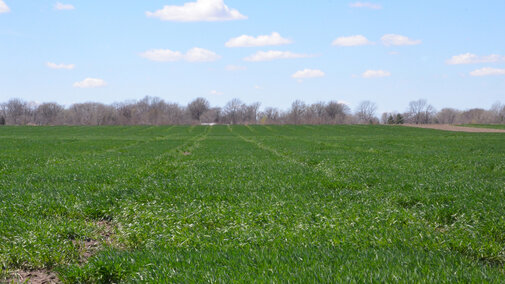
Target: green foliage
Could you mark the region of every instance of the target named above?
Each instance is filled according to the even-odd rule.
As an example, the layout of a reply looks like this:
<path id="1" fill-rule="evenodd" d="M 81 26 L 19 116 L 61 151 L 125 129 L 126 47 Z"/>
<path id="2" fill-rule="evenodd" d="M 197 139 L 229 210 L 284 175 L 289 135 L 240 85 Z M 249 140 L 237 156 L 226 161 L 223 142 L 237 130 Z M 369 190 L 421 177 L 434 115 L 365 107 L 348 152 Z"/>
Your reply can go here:
<path id="1" fill-rule="evenodd" d="M 387 124 L 393 125 L 391 124 L 396 124 L 395 121 L 395 119 L 391 113 L 388 117 L 387 122 Z"/>
<path id="2" fill-rule="evenodd" d="M 481 128 L 498 129 L 505 129 L 505 124 L 465 124 L 460 126 L 474 127 Z"/>
<path id="3" fill-rule="evenodd" d="M 5 127 L 0 129 L 0 277 L 16 270 L 46 269 L 57 271 L 61 280 L 70 283 L 173 282 L 503 282 L 505 257 L 505 152 L 504 133 L 463 133 L 379 126 L 257 126 L 172 127 Z M 82 264 L 82 241 L 99 240 L 98 250 Z M 111 236 L 104 236 L 103 222 L 110 225 Z"/>
<path id="4" fill-rule="evenodd" d="M 397 114 L 393 116 L 393 114 L 390 114 L 387 119 L 387 124 L 393 125 L 394 124 L 404 124 L 405 122 L 403 115 L 399 114 Z"/>
<path id="5" fill-rule="evenodd" d="M 397 114 L 395 120 L 395 124 L 403 124 L 405 123 L 404 118 L 401 114 Z"/>

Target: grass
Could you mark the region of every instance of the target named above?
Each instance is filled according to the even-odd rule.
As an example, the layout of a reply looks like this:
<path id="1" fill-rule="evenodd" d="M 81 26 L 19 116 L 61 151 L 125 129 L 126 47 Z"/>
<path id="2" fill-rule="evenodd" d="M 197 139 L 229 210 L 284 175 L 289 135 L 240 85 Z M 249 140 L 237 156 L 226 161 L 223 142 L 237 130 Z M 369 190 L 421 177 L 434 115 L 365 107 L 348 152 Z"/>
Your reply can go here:
<path id="1" fill-rule="evenodd" d="M 0 132 L 0 274 L 7 278 L 12 271 L 40 269 L 56 271 L 64 283 L 158 282 L 488 282 L 503 282 L 505 258 L 505 133 L 460 133 L 387 126 L 234 126 L 194 127 L 1 127 Z M 82 242 L 96 240 L 100 247 L 84 260 Z"/>
<path id="2" fill-rule="evenodd" d="M 465 124 L 460 126 L 473 127 L 481 128 L 498 129 L 505 129 L 505 124 Z"/>

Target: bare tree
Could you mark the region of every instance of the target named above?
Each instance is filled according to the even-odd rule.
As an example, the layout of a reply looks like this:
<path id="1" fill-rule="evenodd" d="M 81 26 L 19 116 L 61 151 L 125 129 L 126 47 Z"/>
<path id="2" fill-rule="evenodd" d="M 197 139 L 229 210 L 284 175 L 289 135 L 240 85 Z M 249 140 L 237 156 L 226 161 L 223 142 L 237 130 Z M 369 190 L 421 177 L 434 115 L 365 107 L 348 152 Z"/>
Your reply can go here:
<path id="1" fill-rule="evenodd" d="M 242 113 L 243 107 L 244 105 L 240 99 L 234 98 L 229 102 L 225 105 L 224 110 L 225 120 L 230 123 L 232 124 L 236 124 L 242 121 L 243 115 L 242 117 Z"/>
<path id="2" fill-rule="evenodd" d="M 219 123 L 221 119 L 221 109 L 217 107 L 213 108 L 212 108 L 207 111 L 201 116 L 200 121 L 203 123 Z"/>
<path id="3" fill-rule="evenodd" d="M 97 104 L 95 109 L 96 113 L 96 124 L 99 125 L 113 125 L 117 124 L 117 115 L 116 115 L 114 107 L 107 105 L 101 104 Z"/>
<path id="4" fill-rule="evenodd" d="M 380 121 L 383 124 L 389 124 L 388 121 L 389 116 L 391 116 L 391 114 L 387 112 L 383 112 L 385 113 L 382 113 Z"/>
<path id="5" fill-rule="evenodd" d="M 191 118 L 195 120 L 200 121 L 200 118 L 202 114 L 209 110 L 210 106 L 209 102 L 204 98 L 198 98 L 188 104 L 187 108 L 191 115 Z"/>
<path id="6" fill-rule="evenodd" d="M 290 124 L 353 123 L 376 123 L 376 105 L 369 101 L 364 101 L 357 107 L 355 115 L 351 115 L 349 106 L 335 101 L 321 102 L 308 105 L 301 101 L 295 101 L 287 112 L 278 109 L 269 107 L 260 112 L 260 103 L 255 103 L 248 105 L 238 99 L 234 99 L 227 103 L 223 110 L 217 107 L 211 108 L 207 100 L 199 98 L 190 103 L 187 108 L 182 107 L 175 103 L 167 103 L 163 99 L 155 97 L 146 97 L 138 101 L 130 101 L 108 105 L 100 103 L 91 102 L 74 104 L 67 108 L 55 103 L 44 103 L 40 105 L 33 103 L 28 103 L 18 99 L 12 99 L 5 103 L 0 103 L 0 125 L 6 124 L 19 125 L 54 125 L 58 124 L 73 125 L 154 125 L 177 124 L 191 124 L 196 122 L 244 124 L 251 123 Z M 442 123 L 446 124 L 461 123 L 505 123 L 505 105 L 496 102 L 489 110 L 478 108 L 461 111 L 449 108 L 445 108 L 436 113 L 433 107 L 424 100 L 410 102 L 408 111 L 404 114 L 394 112 L 381 114 L 381 122 L 385 124 L 422 123 Z"/>
<path id="7" fill-rule="evenodd" d="M 291 109 L 289 113 L 290 122 L 294 124 L 298 124 L 302 123 L 302 120 L 307 108 L 306 104 L 303 101 L 297 100 L 296 101 L 292 103 Z"/>
<path id="8" fill-rule="evenodd" d="M 431 122 L 435 112 L 435 110 L 432 106 L 428 104 L 426 100 L 421 99 L 419 100 L 410 102 L 409 105 L 408 117 L 409 122 L 416 124 L 427 124 Z"/>
<path id="9" fill-rule="evenodd" d="M 30 118 L 32 111 L 27 103 L 19 99 L 10 99 L 3 107 L 5 114 L 7 124 L 20 125 L 24 125 L 30 122 Z"/>
<path id="10" fill-rule="evenodd" d="M 267 124 L 279 123 L 280 117 L 280 111 L 276 108 L 269 107 L 265 108 L 263 112 L 258 115 L 261 117 L 261 122 L 264 124 L 269 123 Z"/>
<path id="11" fill-rule="evenodd" d="M 371 124 L 375 122 L 373 121 L 377 121 L 376 117 L 377 105 L 374 103 L 370 101 L 362 101 L 358 106 L 356 110 L 356 114 L 359 123 L 366 123 Z"/>
<path id="12" fill-rule="evenodd" d="M 258 114 L 259 108 L 261 104 L 258 102 L 257 102 L 250 105 L 244 105 L 244 122 L 249 123 L 256 123 L 258 118 Z"/>
<path id="13" fill-rule="evenodd" d="M 491 108 L 491 111 L 494 117 L 493 122 L 498 123 L 505 123 L 505 103 L 503 106 L 500 102 L 496 102 Z"/>
<path id="14" fill-rule="evenodd" d="M 326 112 L 329 118 L 331 124 L 332 123 L 344 123 L 346 119 L 347 116 L 349 115 L 350 111 L 349 107 L 345 104 L 336 102 L 337 101 L 330 101 L 326 106 Z"/>
<path id="15" fill-rule="evenodd" d="M 437 113 L 436 118 L 437 122 L 441 124 L 453 124 L 455 123 L 458 116 L 459 114 L 460 116 L 460 112 L 454 109 L 450 108 L 445 108 L 441 110 L 441 111 Z"/>
<path id="16" fill-rule="evenodd" d="M 113 105 L 116 111 L 118 124 L 123 125 L 132 125 L 137 124 L 137 122 L 133 120 L 135 111 L 133 104 L 134 103 L 117 103 Z"/>
<path id="17" fill-rule="evenodd" d="M 326 112 L 326 103 L 324 102 L 318 102 L 313 104 L 308 108 L 308 112 L 310 113 L 310 117 L 308 122 L 316 124 L 320 124 L 324 123 L 327 119 Z"/>
<path id="18" fill-rule="evenodd" d="M 52 125 L 57 124 L 61 116 L 63 115 L 64 107 L 56 103 L 43 103 L 36 108 L 34 122 L 39 125 Z"/>
<path id="19" fill-rule="evenodd" d="M 85 103 L 73 104 L 65 113 L 67 121 L 71 124 L 78 125 L 105 125 L 114 124 L 115 118 L 115 112 L 113 107 L 98 103 L 88 102 L 90 103 Z"/>
<path id="20" fill-rule="evenodd" d="M 493 114 L 490 112 L 480 108 L 474 108 L 462 112 L 460 116 L 459 117 L 460 123 L 470 124 L 481 123 L 492 123 L 493 121 Z"/>
<path id="21" fill-rule="evenodd" d="M 184 122 L 184 112 L 182 108 L 177 104 L 173 103 L 167 103 L 169 104 L 165 104 L 164 112 L 166 118 L 164 122 L 166 124 L 183 124 Z"/>
<path id="22" fill-rule="evenodd" d="M 147 111 L 146 116 L 147 114 L 147 120 L 149 125 L 158 125 L 162 124 L 163 120 L 163 113 L 165 106 L 165 104 L 163 100 L 157 97 L 147 97 Z"/>

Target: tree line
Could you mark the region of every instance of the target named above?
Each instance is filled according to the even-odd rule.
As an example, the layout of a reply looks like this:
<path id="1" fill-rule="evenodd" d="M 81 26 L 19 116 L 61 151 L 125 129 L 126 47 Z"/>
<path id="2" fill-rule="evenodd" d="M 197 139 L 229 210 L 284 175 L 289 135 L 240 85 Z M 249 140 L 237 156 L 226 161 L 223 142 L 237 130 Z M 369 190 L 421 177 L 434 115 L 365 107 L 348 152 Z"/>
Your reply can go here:
<path id="1" fill-rule="evenodd" d="M 294 101 L 288 110 L 281 110 L 277 108 L 267 107 L 261 110 L 260 103 L 247 104 L 238 99 L 232 99 L 223 107 L 213 107 L 205 98 L 197 98 L 185 106 L 168 102 L 156 97 L 146 97 L 138 101 L 115 103 L 109 105 L 95 102 L 79 103 L 66 107 L 56 103 L 48 103 L 36 104 L 17 99 L 12 99 L 0 105 L 0 125 L 154 125 L 221 124 L 380 124 L 432 124 L 505 123 L 505 106 L 500 103 L 494 104 L 489 110 L 477 108 L 462 111 L 457 109 L 447 108 L 438 111 L 425 100 L 411 101 L 406 112 L 400 113 L 384 113 L 378 117 L 376 104 L 370 101 L 363 101 L 353 110 L 347 105 L 338 101 L 320 102 L 312 104 L 307 104 L 300 100 Z"/>

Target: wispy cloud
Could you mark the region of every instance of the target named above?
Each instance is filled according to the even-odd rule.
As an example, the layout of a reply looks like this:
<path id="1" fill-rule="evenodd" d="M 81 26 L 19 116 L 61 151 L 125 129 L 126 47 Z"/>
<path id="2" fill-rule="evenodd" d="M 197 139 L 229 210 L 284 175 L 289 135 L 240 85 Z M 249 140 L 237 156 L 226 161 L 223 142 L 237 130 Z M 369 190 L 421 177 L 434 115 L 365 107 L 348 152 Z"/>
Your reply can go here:
<path id="1" fill-rule="evenodd" d="M 62 69 L 71 70 L 75 68 L 75 65 L 73 64 L 58 64 L 50 62 L 48 62 L 47 61 L 46 66 L 52 69 Z"/>
<path id="2" fill-rule="evenodd" d="M 211 93 L 209 94 L 214 95 L 222 95 L 225 93 L 215 90 L 213 90 L 209 92 Z"/>
<path id="3" fill-rule="evenodd" d="M 287 59 L 304 58 L 313 57 L 313 55 L 305 54 L 301 54 L 295 53 L 288 51 L 276 51 L 270 50 L 272 51 L 259 51 L 256 53 L 252 55 L 245 58 L 243 59 L 246 61 L 255 62 L 266 61 L 270 61 L 280 59 Z"/>
<path id="4" fill-rule="evenodd" d="M 379 4 L 372 3 L 368 2 L 353 2 L 355 3 L 350 3 L 349 6 L 353 8 L 365 8 L 377 10 L 382 9 L 382 6 Z"/>
<path id="5" fill-rule="evenodd" d="M 242 35 L 238 37 L 230 39 L 225 45 L 227 47 L 253 47 L 270 46 L 274 46 L 290 44 L 293 42 L 290 39 L 284 38 L 277 32 L 274 32 L 270 35 L 261 35 L 257 37 L 246 35 Z"/>
<path id="6" fill-rule="evenodd" d="M 6 13 L 10 12 L 10 8 L 7 5 L 3 0 L 0 0 L 0 14 L 5 13 Z"/>
<path id="7" fill-rule="evenodd" d="M 299 79 L 317 78 L 326 76 L 325 75 L 325 73 L 323 71 L 315 69 L 303 69 L 305 70 L 298 71 L 292 75 L 292 78 Z"/>
<path id="8" fill-rule="evenodd" d="M 69 4 L 63 4 L 59 2 L 55 4 L 54 9 L 57 10 L 73 10 L 76 8 L 73 5 Z"/>
<path id="9" fill-rule="evenodd" d="M 478 69 L 471 72 L 470 73 L 471 76 L 484 76 L 501 75 L 505 75 L 505 69 L 501 69 L 495 68 L 486 67 L 484 68 Z"/>
<path id="10" fill-rule="evenodd" d="M 94 88 L 103 87 L 107 85 L 107 84 L 104 80 L 100 79 L 92 78 L 87 78 L 82 81 L 74 83 L 73 86 L 77 88 Z"/>
<path id="11" fill-rule="evenodd" d="M 494 54 L 486 56 L 479 56 L 474 54 L 468 53 L 464 53 L 466 54 L 462 54 L 454 56 L 450 59 L 445 62 L 448 64 L 454 65 L 461 64 L 469 64 L 486 63 L 505 62 L 505 56 Z"/>
<path id="12" fill-rule="evenodd" d="M 140 54 L 140 56 L 147 59 L 152 61 L 163 62 L 174 62 L 178 61 L 199 62 L 209 62 L 219 60 L 221 57 L 214 52 L 201 48 L 196 47 L 189 50 L 184 54 L 184 53 L 178 51 L 174 51 L 167 49 L 154 49 L 146 51 Z"/>
<path id="13" fill-rule="evenodd" d="M 407 37 L 402 35 L 392 34 L 385 34 L 381 39 L 383 44 L 387 46 L 394 46 L 413 45 L 417 45 L 422 43 L 422 41 L 420 40 L 413 40 Z"/>
<path id="14" fill-rule="evenodd" d="M 201 48 L 192 48 L 186 53 L 185 58 L 188 62 L 209 62 L 218 60 L 222 57 L 218 55 L 215 52 Z"/>
<path id="15" fill-rule="evenodd" d="M 182 6 L 165 6 L 161 9 L 154 12 L 146 12 L 146 17 L 158 18 L 163 21 L 186 22 L 198 22 L 202 21 L 209 22 L 219 21 L 242 20 L 248 18 L 235 9 L 232 9 L 225 5 L 223 0 L 198 0 L 195 2 L 186 3 Z"/>
<path id="16" fill-rule="evenodd" d="M 378 78 L 387 77 L 391 76 L 391 73 L 387 71 L 381 70 L 366 70 L 362 75 L 363 78 Z"/>
<path id="17" fill-rule="evenodd" d="M 333 47 L 334 46 L 342 46 L 346 47 L 355 46 L 360 46 L 373 44 L 373 42 L 369 41 L 367 38 L 362 35 L 352 35 L 354 36 L 340 37 L 336 39 L 332 42 Z"/>

